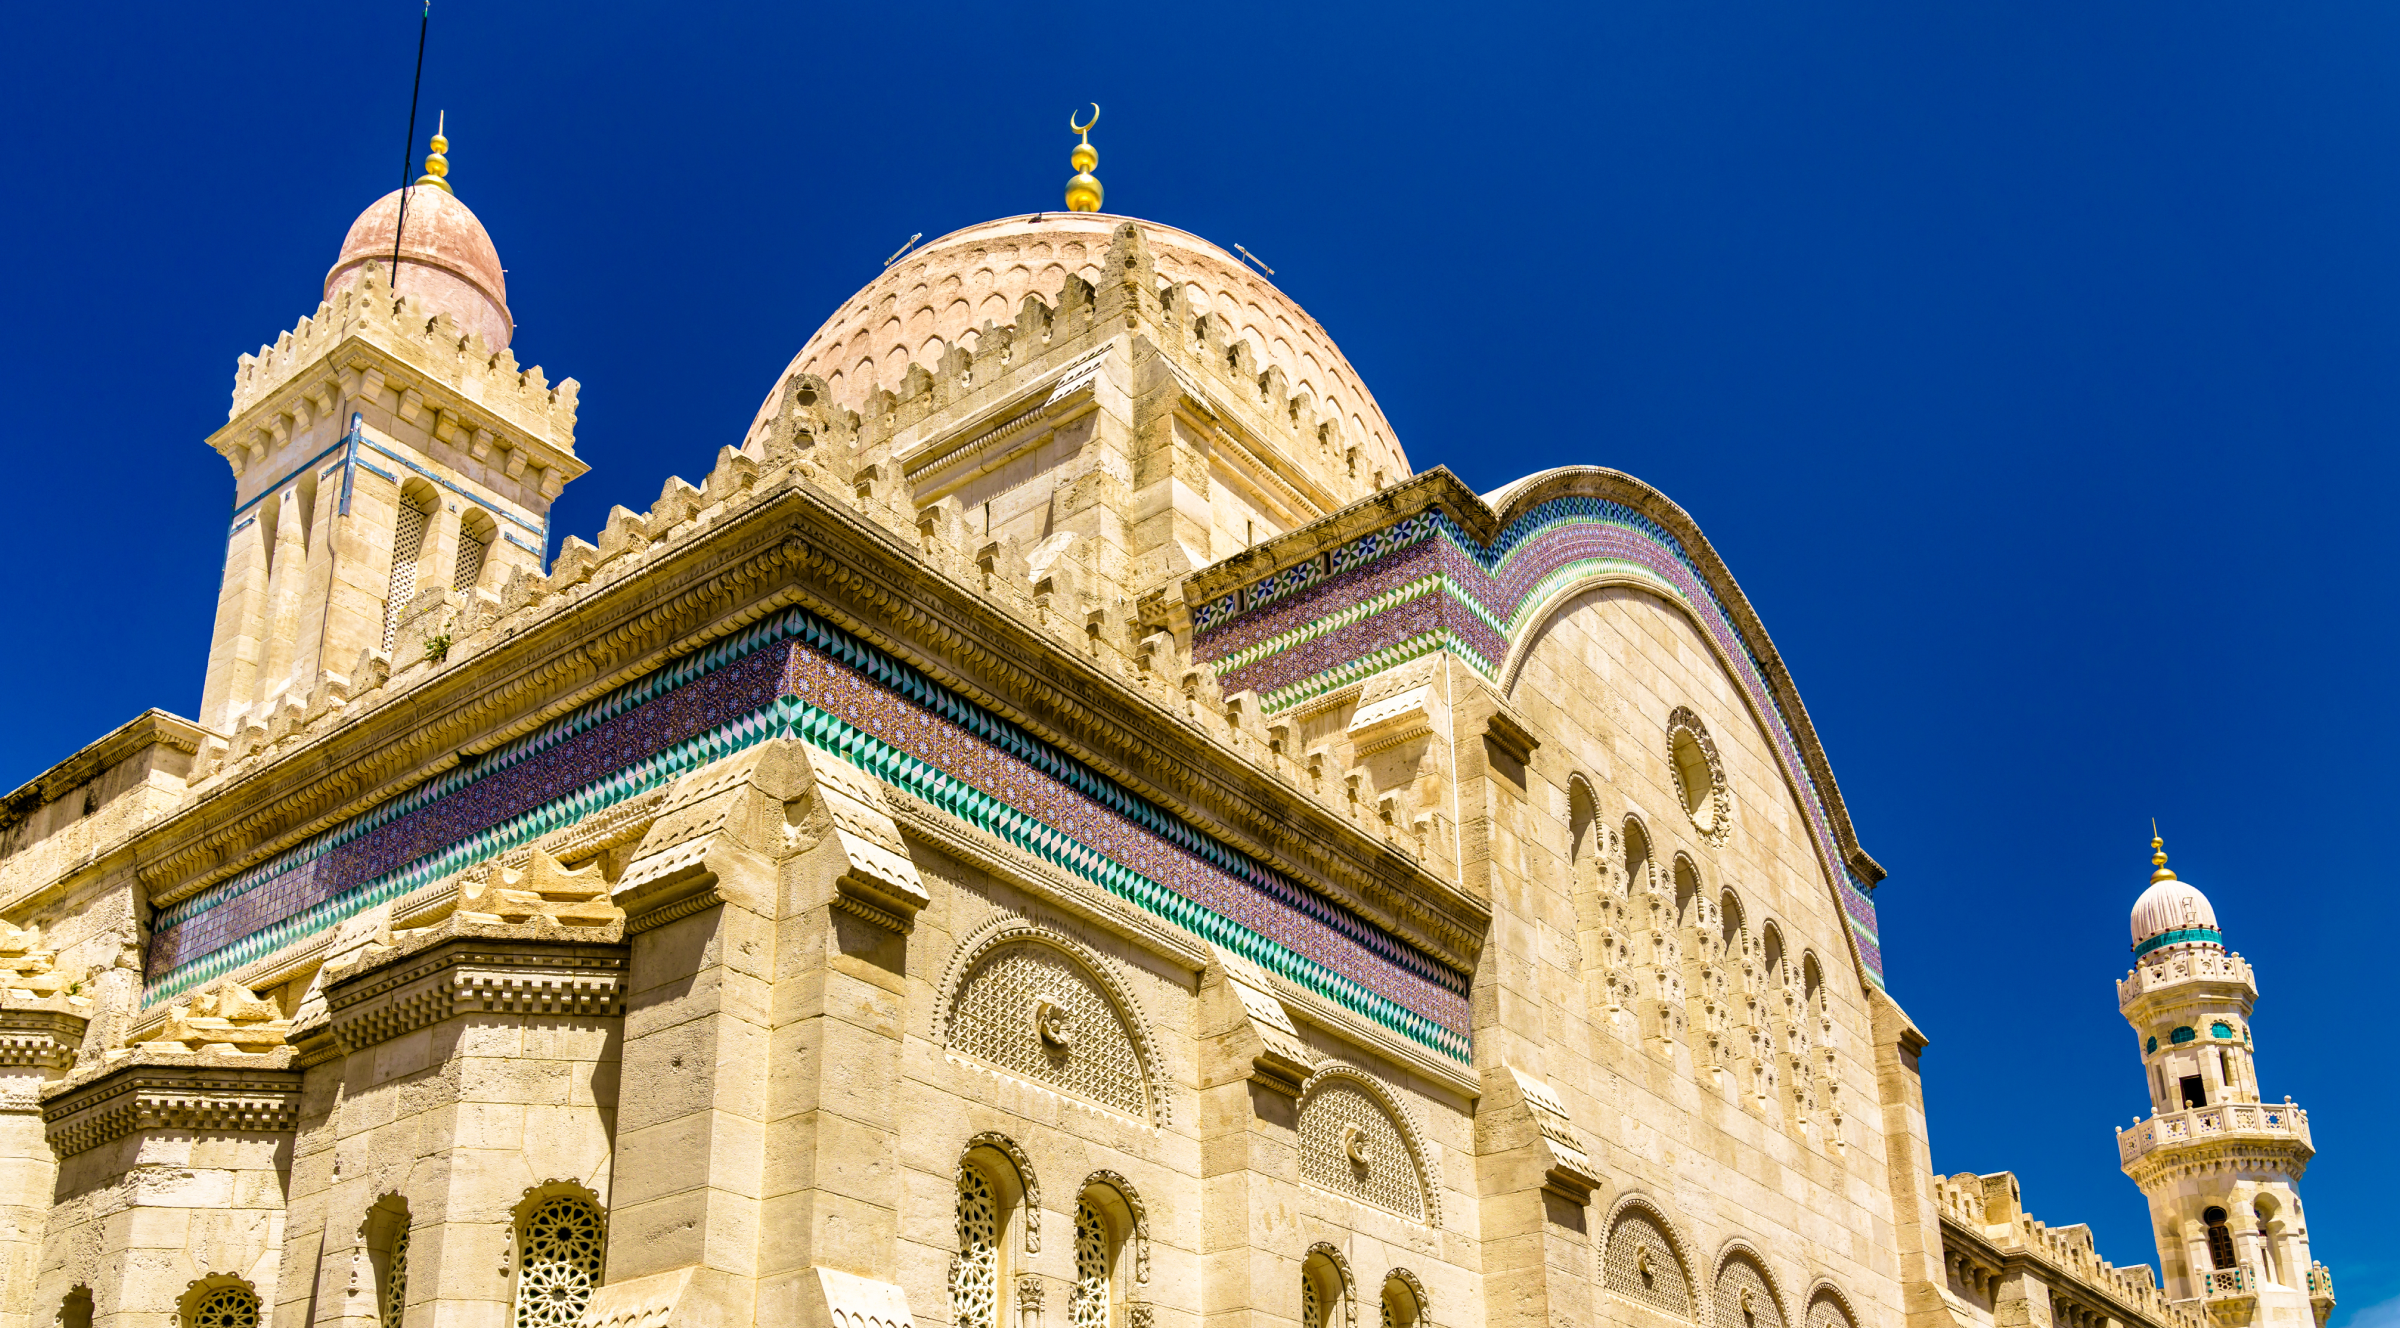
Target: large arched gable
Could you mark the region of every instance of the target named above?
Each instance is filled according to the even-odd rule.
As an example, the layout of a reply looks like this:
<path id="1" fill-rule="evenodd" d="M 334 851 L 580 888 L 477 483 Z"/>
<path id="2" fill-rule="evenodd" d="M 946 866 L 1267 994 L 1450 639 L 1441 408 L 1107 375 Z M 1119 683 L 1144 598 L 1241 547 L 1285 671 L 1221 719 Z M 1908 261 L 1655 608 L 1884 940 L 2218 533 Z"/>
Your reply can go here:
<path id="1" fill-rule="evenodd" d="M 1503 688 L 1523 648 L 1547 616 L 1596 584 L 1638 585 L 1687 613 L 1743 693 L 1799 806 L 1851 934 L 1854 959 L 1863 981 L 1881 987 L 1882 966 L 1870 889 L 1883 871 L 1859 846 L 1810 718 L 1769 636 L 1733 577 L 1686 512 L 1641 480 L 1601 467 L 1571 467 L 1527 477 L 1483 500 L 1439 467 L 1188 579 L 1195 658 L 1214 667 L 1224 691 L 1255 691 L 1268 713 L 1288 708 L 1420 655 L 1445 652 Z"/>

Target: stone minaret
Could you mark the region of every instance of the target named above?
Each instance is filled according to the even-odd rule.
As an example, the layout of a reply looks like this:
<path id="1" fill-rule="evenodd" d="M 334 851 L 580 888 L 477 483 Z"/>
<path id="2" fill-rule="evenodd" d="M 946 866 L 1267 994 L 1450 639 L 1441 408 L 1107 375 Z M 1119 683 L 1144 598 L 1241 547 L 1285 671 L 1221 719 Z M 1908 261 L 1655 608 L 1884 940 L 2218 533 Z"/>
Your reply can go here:
<path id="1" fill-rule="evenodd" d="M 431 654 L 481 606 L 494 606 L 517 570 L 543 571 L 550 504 L 587 467 L 573 455 L 577 385 L 571 378 L 551 387 L 538 368 L 520 370 L 508 345 L 514 333 L 501 264 L 487 232 L 447 184 L 446 139 L 437 132 L 423 178 L 371 205 L 350 228 L 315 314 L 239 363 L 228 423 L 208 439 L 234 469 L 235 495 L 200 720 L 238 747 L 259 745 L 370 684 L 358 674 L 403 667 Z"/>
<path id="2" fill-rule="evenodd" d="M 2140 1045 L 2154 1112 L 2118 1134 L 2122 1168 L 2147 1197 L 2167 1294 L 2171 1300 L 2191 1303 L 2224 1328 L 2321 1328 L 2334 1303 L 2329 1272 L 2312 1260 L 2297 1184 L 2313 1152 L 2307 1117 L 2287 1096 L 2279 1104 L 2261 1101 L 2249 1018 L 2258 994 L 2250 965 L 2226 949 L 2208 898 L 2166 868 L 2162 841 L 2153 839 L 2155 873 L 2131 912 L 2134 968 L 2118 985 L 2120 1006 Z"/>

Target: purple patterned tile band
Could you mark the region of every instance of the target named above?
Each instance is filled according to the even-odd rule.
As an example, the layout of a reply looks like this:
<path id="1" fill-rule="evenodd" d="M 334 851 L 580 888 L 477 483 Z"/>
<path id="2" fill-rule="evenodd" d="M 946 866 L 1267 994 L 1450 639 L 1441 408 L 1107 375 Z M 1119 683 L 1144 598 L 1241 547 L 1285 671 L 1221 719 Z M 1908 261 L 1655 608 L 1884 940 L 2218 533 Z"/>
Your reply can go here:
<path id="1" fill-rule="evenodd" d="M 1462 659 L 1488 679 L 1501 684 L 1512 653 L 1562 596 L 1601 580 L 1633 581 L 1685 605 L 1725 659 L 1762 721 L 1791 786 L 1797 791 L 1815 845 L 1839 896 L 1869 981 L 1882 986 L 1883 974 L 1873 900 L 1838 848 L 1827 801 L 1804 757 L 1794 726 L 1725 605 L 1674 533 L 1628 505 L 1596 497 L 1567 495 L 1534 504 L 1485 545 L 1438 507 L 1431 507 L 1210 600 L 1195 611 L 1195 658 L 1213 665 L 1224 691 L 1254 691 L 1273 713 L 1418 656 L 1442 650 Z"/>
<path id="2" fill-rule="evenodd" d="M 1458 1060 L 1471 1051 L 1467 976 L 1207 834 L 1079 761 L 803 610 L 790 610 L 641 680 L 160 913 L 149 950 L 147 1000 L 164 999 L 338 923 L 341 919 L 531 841 L 758 741 L 789 733 L 1107 890 Z"/>

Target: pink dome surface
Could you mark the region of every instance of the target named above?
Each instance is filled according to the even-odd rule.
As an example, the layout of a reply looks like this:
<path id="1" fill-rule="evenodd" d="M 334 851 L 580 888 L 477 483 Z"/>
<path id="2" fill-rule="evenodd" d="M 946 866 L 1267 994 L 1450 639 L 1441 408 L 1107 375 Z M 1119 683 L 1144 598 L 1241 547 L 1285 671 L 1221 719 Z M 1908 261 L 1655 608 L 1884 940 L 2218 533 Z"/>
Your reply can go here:
<path id="1" fill-rule="evenodd" d="M 1010 324 L 1027 293 L 1055 303 L 1070 271 L 1096 284 L 1113 228 L 1131 219 L 1142 227 L 1160 280 L 1180 286 L 1193 314 L 1212 314 L 1226 321 L 1232 340 L 1248 340 L 1257 351 L 1260 365 L 1280 365 L 1293 392 L 1305 388 L 1322 408 L 1338 415 L 1346 441 L 1359 445 L 1396 479 L 1409 473 L 1405 456 L 1373 396 L 1321 325 L 1265 278 L 1207 240 L 1157 222 L 1108 214 L 1053 212 L 992 220 L 937 238 L 898 261 L 842 305 L 801 348 L 760 409 L 749 436 L 755 438 L 781 407 L 781 382 L 795 371 L 824 378 L 835 401 L 855 410 L 876 387 L 897 389 L 911 361 L 931 369 L 951 343 L 973 347 L 983 323 Z"/>
<path id="2" fill-rule="evenodd" d="M 489 350 L 507 347 L 513 335 L 513 318 L 507 307 L 504 271 L 489 235 L 475 214 L 447 190 L 430 186 L 410 187 L 397 286 L 398 293 L 419 300 L 430 313 L 450 313 L 463 329 L 480 334 Z M 352 224 L 323 286 L 326 296 L 356 281 L 367 262 L 391 265 L 402 191 L 395 190 L 366 209 Z"/>

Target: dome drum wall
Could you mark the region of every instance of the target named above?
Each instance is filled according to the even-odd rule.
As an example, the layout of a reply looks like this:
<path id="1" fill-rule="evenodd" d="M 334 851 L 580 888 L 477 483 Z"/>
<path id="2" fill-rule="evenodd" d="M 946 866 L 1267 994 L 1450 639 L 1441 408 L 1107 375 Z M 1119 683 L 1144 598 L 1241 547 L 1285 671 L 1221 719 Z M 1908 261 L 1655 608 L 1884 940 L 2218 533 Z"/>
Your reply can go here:
<path id="1" fill-rule="evenodd" d="M 820 377 L 835 403 L 859 411 L 877 389 L 900 392 L 913 365 L 933 373 L 953 346 L 976 350 L 986 328 L 1020 323 L 1029 296 L 1053 308 L 1063 307 L 1070 274 L 1095 290 L 1110 285 L 1104 270 L 1117 230 L 1130 219 L 1102 214 L 1035 214 L 970 227 L 933 241 L 912 253 L 853 297 L 804 344 L 787 371 Z M 1345 503 L 1372 489 L 1377 472 L 1389 484 L 1410 474 L 1405 457 L 1372 395 L 1320 325 L 1275 287 L 1212 244 L 1172 227 L 1139 221 L 1146 259 L 1156 273 L 1149 300 L 1170 289 L 1169 313 L 1199 344 L 1198 320 L 1207 315 L 1214 350 L 1228 358 L 1227 368 L 1254 381 L 1254 398 L 1284 397 L 1287 433 L 1298 416 L 1325 427 L 1334 463 L 1327 464 L 1314 440 L 1304 449 L 1284 444 L 1292 462 Z M 750 434 L 753 444 L 780 407 L 781 387 L 762 405 Z M 1262 381 L 1271 374 L 1279 380 L 1272 392 Z"/>
<path id="2" fill-rule="evenodd" d="M 988 321 L 971 331 L 933 322 L 929 303 L 903 329 L 894 293 L 871 287 L 818 335 L 769 398 L 743 444 L 746 454 L 766 462 L 786 446 L 802 450 L 832 485 L 867 485 L 907 523 L 934 522 L 1003 563 L 1018 560 L 1084 610 L 1129 605 L 1166 583 L 1369 495 L 1406 464 L 1397 451 L 1338 442 L 1365 432 L 1388 441 L 1379 413 L 1318 327 L 1290 303 L 1181 232 L 1120 219 L 1082 216 L 991 223 L 912 254 L 909 269 L 889 277 L 927 301 L 953 288 L 1005 305 L 1010 285 L 990 289 L 991 253 L 1021 243 L 1082 264 L 1077 273 L 1055 260 L 1056 300 L 1023 294 L 1011 322 Z M 888 334 L 932 328 L 922 348 L 932 362 L 905 362 L 894 388 L 827 348 L 889 314 Z M 1192 286 L 1160 278 L 1162 262 L 1201 271 L 1214 261 L 1222 313 L 1194 314 Z M 1280 346 L 1330 394 L 1322 400 L 1276 363 L 1260 364 Z M 1245 324 L 1278 330 L 1267 349 L 1234 338 Z M 1252 302 L 1254 321 L 1239 325 L 1226 290 Z M 962 300 L 951 311 L 960 325 L 973 309 Z"/>

